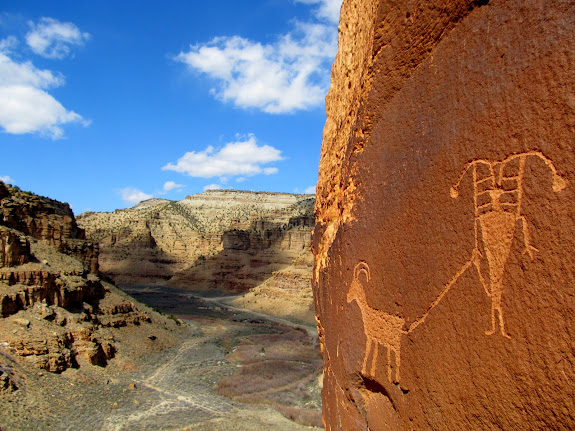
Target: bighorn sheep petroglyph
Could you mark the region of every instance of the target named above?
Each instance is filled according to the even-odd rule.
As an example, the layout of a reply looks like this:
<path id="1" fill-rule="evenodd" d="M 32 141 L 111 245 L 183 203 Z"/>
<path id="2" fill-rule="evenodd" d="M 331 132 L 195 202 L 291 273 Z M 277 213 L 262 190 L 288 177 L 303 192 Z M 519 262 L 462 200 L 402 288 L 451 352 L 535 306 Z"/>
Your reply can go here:
<path id="1" fill-rule="evenodd" d="M 372 308 L 367 302 L 365 291 L 359 279 L 359 275 L 363 273 L 369 282 L 370 277 L 369 266 L 364 262 L 359 262 L 354 269 L 354 276 L 349 290 L 347 296 L 347 303 L 355 301 L 359 307 L 362 317 L 366 339 L 366 349 L 363 362 L 362 373 L 367 373 L 367 363 L 372 344 L 374 346 L 373 351 L 371 364 L 369 369 L 369 373 L 373 373 L 376 365 L 379 343 L 387 348 L 388 371 L 388 378 L 391 383 L 392 379 L 391 352 L 393 351 L 395 358 L 395 378 L 394 383 L 399 383 L 401 340 L 401 336 L 407 333 L 403 328 L 405 320 L 397 316 L 389 314 L 377 309 Z"/>

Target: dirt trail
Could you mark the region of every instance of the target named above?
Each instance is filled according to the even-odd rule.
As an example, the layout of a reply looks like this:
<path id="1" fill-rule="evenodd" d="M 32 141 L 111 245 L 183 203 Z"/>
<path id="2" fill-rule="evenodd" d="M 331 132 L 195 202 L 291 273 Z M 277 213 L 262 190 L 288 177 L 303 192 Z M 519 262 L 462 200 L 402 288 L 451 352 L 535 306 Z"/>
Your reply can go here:
<path id="1" fill-rule="evenodd" d="M 243 405 L 216 394 L 214 384 L 218 378 L 231 374 L 233 367 L 224 359 L 222 350 L 214 347 L 213 340 L 193 339 L 184 342 L 177 351 L 173 352 L 168 360 L 135 382 L 136 388 L 133 392 L 132 408 L 124 408 L 104 419 L 101 431 L 172 430 L 234 430 L 243 429 L 256 431 L 271 430 L 283 431 L 310 429 L 290 421 L 271 409 Z"/>
<path id="2" fill-rule="evenodd" d="M 245 404 L 218 395 L 217 386 L 222 379 L 233 379 L 239 371 L 247 369 L 230 360 L 230 354 L 241 346 L 250 348 L 253 339 L 262 340 L 273 337 L 293 336 L 294 331 L 284 326 L 301 327 L 292 323 L 227 306 L 218 300 L 207 301 L 194 297 L 185 297 L 160 290 L 144 288 L 137 290 L 143 293 L 134 297 L 164 310 L 168 314 L 187 316 L 189 324 L 189 334 L 178 346 L 147 357 L 144 363 L 138 363 L 110 375 L 108 369 L 100 369 L 98 376 L 83 374 L 82 368 L 59 375 L 28 370 L 25 376 L 26 387 L 9 395 L 0 395 L 0 427 L 1 431 L 62 430 L 84 429 L 107 431 L 146 431 L 150 430 L 183 431 L 291 431 L 319 429 L 298 424 L 288 419 L 272 408 Z M 311 396 L 317 412 L 320 401 L 319 391 L 306 389 L 305 398 L 298 406 L 306 410 Z M 271 352 L 276 347 L 265 348 Z M 291 391 L 287 396 L 295 398 Z M 265 357 L 260 363 L 266 364 Z"/>
<path id="3" fill-rule="evenodd" d="M 224 356 L 226 352 L 222 345 L 222 338 L 234 330 L 225 319 L 221 319 L 219 329 L 214 331 L 213 324 L 199 324 L 199 329 L 202 334 L 199 338 L 186 340 L 168 360 L 142 379 L 141 384 L 143 389 L 152 391 L 152 405 L 143 411 L 133 412 L 127 418 L 123 412 L 109 418 L 101 431 L 123 431 L 156 429 L 158 423 L 162 423 L 163 429 L 179 429 L 178 425 L 186 422 L 189 430 L 267 430 L 289 431 L 309 430 L 310 427 L 299 425 L 287 419 L 273 409 L 250 406 L 232 401 L 216 393 L 215 384 L 219 379 L 234 374 L 236 366 L 227 361 Z M 233 312 L 232 318 L 245 322 L 247 315 L 255 316 L 266 321 L 304 330 L 312 337 L 318 337 L 315 328 L 307 327 L 276 317 L 238 308 L 225 303 L 226 298 L 207 298 L 192 294 L 179 292 L 178 296 L 188 298 L 206 305 L 197 307 L 209 314 L 213 311 L 221 312 L 229 318 L 229 313 Z M 166 291 L 159 289 L 149 289 L 148 294 L 154 292 L 159 295 L 165 295 Z M 258 333 L 262 330 L 251 331 L 249 323 L 244 323 L 243 331 Z M 188 316 L 192 323 L 198 325 L 198 321 L 192 316 Z"/>
<path id="4" fill-rule="evenodd" d="M 315 327 L 299 324 L 286 319 L 244 308 L 237 307 L 230 304 L 227 302 L 237 298 L 237 296 L 219 297 L 206 297 L 190 294 L 184 294 L 186 295 L 200 299 L 228 309 L 234 311 L 242 313 L 247 313 L 266 320 L 288 326 L 293 328 L 305 330 L 312 338 L 317 339 L 318 337 L 317 328 Z"/>

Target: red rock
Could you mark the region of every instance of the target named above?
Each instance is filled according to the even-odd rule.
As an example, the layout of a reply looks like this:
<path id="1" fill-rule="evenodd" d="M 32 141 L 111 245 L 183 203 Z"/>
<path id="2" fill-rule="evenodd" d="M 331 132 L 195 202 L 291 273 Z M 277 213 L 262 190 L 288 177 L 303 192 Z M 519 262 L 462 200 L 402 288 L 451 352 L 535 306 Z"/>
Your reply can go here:
<path id="1" fill-rule="evenodd" d="M 77 258 L 83 262 L 85 269 L 93 274 L 98 273 L 98 245 L 86 240 L 84 230 L 78 227 L 73 213 L 69 205 L 49 198 L 40 196 L 14 188 L 9 187 L 1 182 L 0 189 L 0 225 L 7 227 L 44 242 L 54 247 L 61 252 Z"/>
<path id="2" fill-rule="evenodd" d="M 30 243 L 24 236 L 11 229 L 0 226 L 0 268 L 19 265 L 29 262 L 31 260 Z"/>
<path id="3" fill-rule="evenodd" d="M 326 430 L 403 429 L 408 430 L 575 429 L 575 355 L 572 330 L 575 326 L 575 209 L 573 205 L 575 189 L 575 44 L 571 35 L 575 24 L 575 7 L 559 0 L 488 1 L 404 2 L 345 0 L 342 8 L 339 49 L 332 73 L 332 85 L 328 94 L 316 208 L 314 290 L 325 367 L 324 416 Z"/>
<path id="4" fill-rule="evenodd" d="M 161 337 L 157 345 L 161 346 L 166 339 L 163 328 L 176 327 L 170 321 L 121 294 L 114 286 L 103 281 L 98 276 L 98 247 L 83 238 L 83 230 L 78 228 L 68 205 L 9 187 L 0 182 L 0 332 L 4 344 L 35 366 L 58 374 L 71 367 L 79 367 L 81 363 L 106 366 L 108 360 L 116 355 L 117 348 L 110 328 L 131 327 L 129 333 L 135 327 L 150 326 L 149 330 L 142 327 L 141 335 L 135 335 L 134 339 L 145 337 L 151 331 L 157 332 Z M 14 382 L 10 373 L 0 366 L 0 391 L 10 388 L 9 381 Z M 147 313 L 154 313 L 155 323 Z"/>

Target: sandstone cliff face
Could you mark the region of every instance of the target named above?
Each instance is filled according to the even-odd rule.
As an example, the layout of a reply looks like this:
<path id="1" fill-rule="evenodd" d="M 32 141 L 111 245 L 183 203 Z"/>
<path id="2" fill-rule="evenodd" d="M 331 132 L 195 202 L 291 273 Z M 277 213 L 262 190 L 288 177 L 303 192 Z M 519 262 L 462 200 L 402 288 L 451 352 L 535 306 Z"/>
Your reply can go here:
<path id="1" fill-rule="evenodd" d="M 94 243 L 86 241 L 85 232 L 78 227 L 72 211 L 68 205 L 51 199 L 12 189 L 0 182 L 0 223 L 4 232 L 9 228 L 53 246 L 60 252 L 76 257 L 82 260 L 86 269 L 93 274 L 98 272 L 98 248 Z M 3 240 L 5 249 L 9 245 Z"/>
<path id="2" fill-rule="evenodd" d="M 4 366 L 3 360 L 8 358 L 10 363 L 19 362 L 10 358 L 15 355 L 25 358 L 28 365 L 59 373 L 68 369 L 90 364 L 105 366 L 119 351 L 117 340 L 123 336 L 115 328 L 140 326 L 138 337 L 146 336 L 150 329 L 163 339 L 157 346 L 170 344 L 170 335 L 159 335 L 174 324 L 143 306 L 98 277 L 98 247 L 86 240 L 83 230 L 78 228 L 73 214 L 68 205 L 12 188 L 0 182 L 0 390 L 12 390 L 18 388 L 13 372 Z"/>
<path id="3" fill-rule="evenodd" d="M 381 0 L 345 0 L 342 7 L 339 48 L 327 102 L 316 208 L 314 291 L 324 358 L 324 419 L 327 430 L 437 429 L 571 429 L 575 426 L 573 329 L 575 322 L 574 280 L 575 212 L 573 207 L 575 164 L 575 74 L 575 46 L 571 34 L 575 21 L 575 5 L 560 1 L 495 1 L 397 2 Z"/>
<path id="4" fill-rule="evenodd" d="M 314 199 L 311 195 L 216 190 L 190 196 L 178 202 L 155 199 L 144 202 L 131 209 L 105 213 L 86 213 L 78 217 L 79 224 L 86 229 L 88 237 L 100 245 L 100 265 L 102 270 L 120 284 L 159 283 L 200 290 L 207 289 L 218 289 L 236 292 L 244 292 L 266 280 L 275 271 L 288 266 L 302 254 L 311 256 L 311 234 L 314 224 L 313 211 Z"/>
<path id="5" fill-rule="evenodd" d="M 313 299 L 310 281 L 313 263 L 313 256 L 307 252 L 292 260 L 290 265 L 272 272 L 271 276 L 245 294 L 234 300 L 230 304 L 240 307 L 275 316 L 281 317 L 297 323 L 301 323 L 311 326 L 315 325 L 315 313 L 313 307 Z"/>

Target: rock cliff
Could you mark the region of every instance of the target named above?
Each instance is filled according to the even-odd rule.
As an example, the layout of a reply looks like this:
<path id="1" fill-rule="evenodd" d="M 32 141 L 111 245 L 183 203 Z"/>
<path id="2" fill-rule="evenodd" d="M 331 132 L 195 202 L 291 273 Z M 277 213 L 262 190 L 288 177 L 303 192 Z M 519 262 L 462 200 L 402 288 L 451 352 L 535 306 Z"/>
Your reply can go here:
<path id="1" fill-rule="evenodd" d="M 92 273 L 98 273 L 98 248 L 96 243 L 86 241 L 85 231 L 78 227 L 72 211 L 68 205 L 51 199 L 20 191 L 0 183 L 0 223 L 2 231 L 1 235 L 4 247 L 4 252 L 9 254 L 8 249 L 13 245 L 19 247 L 9 239 L 8 228 L 12 229 L 13 234 L 17 231 L 51 246 L 60 252 L 80 259 L 83 263 L 86 270 Z"/>
<path id="2" fill-rule="evenodd" d="M 306 255 L 309 264 L 311 255 L 311 235 L 314 223 L 313 212 L 314 196 L 279 193 L 249 192 L 228 190 L 216 190 L 190 196 L 178 202 L 155 199 L 141 203 L 130 209 L 104 213 L 86 213 L 78 216 L 78 223 L 86 230 L 88 237 L 100 245 L 100 268 L 120 284 L 159 283 L 198 290 L 215 289 L 238 293 L 244 292 L 268 279 L 274 272 L 290 266 L 294 260 Z M 311 263 L 308 267 L 311 276 Z"/>
<path id="3" fill-rule="evenodd" d="M 395 2 L 384 0 L 344 0 L 341 13 L 339 46 L 326 103 L 327 118 L 324 130 L 316 203 L 314 295 L 324 359 L 324 421 L 326 430 L 453 429 L 571 429 L 575 427 L 575 354 L 572 332 L 575 322 L 574 282 L 575 278 L 575 210 L 573 206 L 575 177 L 575 45 L 571 36 L 575 23 L 575 5 L 560 0 L 498 1 Z"/>
<path id="4" fill-rule="evenodd" d="M 122 354 L 133 342 L 118 342 L 127 335 L 119 327 L 136 334 L 138 343 L 152 333 L 157 341 L 149 346 L 150 352 L 174 343 L 174 338 L 168 333 L 177 326 L 164 317 L 133 300 L 99 277 L 98 268 L 98 246 L 85 239 L 84 231 L 77 226 L 74 216 L 68 205 L 11 187 L 0 182 L 0 391 L 18 389 L 14 371 L 5 364 L 18 364 L 14 357 L 24 357 L 26 364 L 57 373 L 84 365 L 105 365 L 112 359 Z"/>

